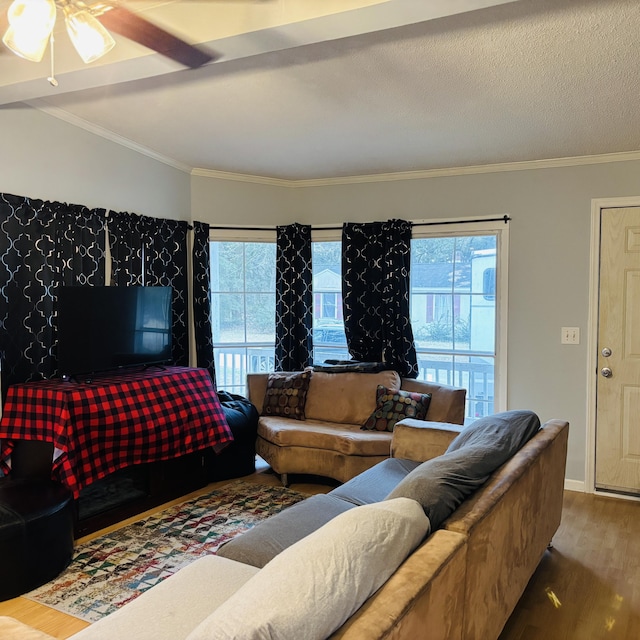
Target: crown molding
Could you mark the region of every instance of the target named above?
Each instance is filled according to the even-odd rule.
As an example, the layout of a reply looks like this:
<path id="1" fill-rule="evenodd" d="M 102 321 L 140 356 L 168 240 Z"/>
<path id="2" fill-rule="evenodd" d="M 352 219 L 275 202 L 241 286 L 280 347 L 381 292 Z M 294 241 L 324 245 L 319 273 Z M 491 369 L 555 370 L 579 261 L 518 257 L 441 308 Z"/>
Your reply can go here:
<path id="1" fill-rule="evenodd" d="M 195 176 L 250 183 L 282 187 L 289 187 L 296 186 L 298 181 L 271 177 L 214 170 L 195 168 L 191 170 L 191 175 Z"/>
<path id="2" fill-rule="evenodd" d="M 45 103 L 39 99 L 24 102 L 29 106 L 86 131 L 93 134 L 130 149 L 140 154 L 188 174 L 192 171 L 191 167 L 150 149 L 114 132 L 89 122 L 64 110 Z"/>
<path id="3" fill-rule="evenodd" d="M 480 174 L 543 169 L 558 168 L 640 160 L 640 151 L 629 151 L 616 153 L 546 159 L 538 160 L 503 163 L 400 172 L 327 178 L 291 180 L 203 169 L 194 169 L 190 174 L 198 176 L 292 188 L 300 188 L 411 180 Z"/>

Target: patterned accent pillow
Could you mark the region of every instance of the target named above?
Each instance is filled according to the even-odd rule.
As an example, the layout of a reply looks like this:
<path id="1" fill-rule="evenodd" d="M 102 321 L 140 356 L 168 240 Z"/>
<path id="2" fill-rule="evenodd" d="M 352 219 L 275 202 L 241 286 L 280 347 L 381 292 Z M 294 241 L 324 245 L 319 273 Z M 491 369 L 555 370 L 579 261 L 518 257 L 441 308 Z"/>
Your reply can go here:
<path id="1" fill-rule="evenodd" d="M 279 373 L 273 373 L 268 375 L 267 387 L 262 410 L 262 416 L 279 416 L 301 420 L 305 420 L 305 404 L 312 372 L 311 368 L 303 371 L 291 374 Z"/>
<path id="2" fill-rule="evenodd" d="M 400 390 L 392 390 L 378 384 L 376 394 L 376 408 L 361 429 L 365 430 L 388 431 L 394 431 L 395 423 L 404 418 L 425 419 L 431 399 L 431 394 L 424 394 Z"/>

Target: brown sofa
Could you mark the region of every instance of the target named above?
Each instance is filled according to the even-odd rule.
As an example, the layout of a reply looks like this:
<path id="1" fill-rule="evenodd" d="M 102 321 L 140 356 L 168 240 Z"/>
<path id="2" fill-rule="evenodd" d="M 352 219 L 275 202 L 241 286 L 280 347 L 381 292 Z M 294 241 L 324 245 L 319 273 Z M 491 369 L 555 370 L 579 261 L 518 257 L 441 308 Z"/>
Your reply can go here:
<path id="1" fill-rule="evenodd" d="M 306 398 L 304 420 L 275 416 L 261 416 L 258 423 L 256 451 L 281 477 L 284 486 L 288 483 L 287 473 L 298 473 L 318 475 L 345 482 L 390 456 L 392 433 L 360 429 L 376 407 L 376 387 L 381 386 L 432 395 L 426 419 L 430 421 L 463 424 L 466 390 L 443 385 L 402 378 L 394 371 L 383 371 L 378 373 L 339 373 L 313 372 Z M 247 375 L 247 390 L 249 399 L 261 414 L 269 373 L 255 373 Z"/>
<path id="2" fill-rule="evenodd" d="M 561 516 L 568 433 L 567 422 L 552 419 L 500 467 L 398 566 L 391 575 L 330 637 L 334 640 L 370 640 L 423 638 L 427 640 L 496 640 L 558 528 Z M 342 581 L 345 567 L 331 563 L 332 548 L 339 555 L 334 539 L 328 540 L 316 564 L 318 571 L 301 571 L 298 563 L 313 555 L 326 527 L 338 521 L 339 516 L 279 554 L 262 569 L 218 555 L 199 559 L 116 612 L 74 636 L 73 640 L 105 640 L 117 637 L 135 637 L 141 640 L 191 640 L 254 637 L 254 633 L 236 632 L 228 624 L 252 625 L 254 617 L 270 619 L 278 608 L 287 624 L 295 617 L 304 630 L 313 628 L 316 617 L 326 616 L 327 602 L 320 608 L 313 584 L 324 585 L 337 570 Z M 441 454 L 459 429 L 455 425 L 445 426 L 409 421 L 397 426 L 393 436 L 393 452 L 411 452 L 417 462 L 439 449 Z M 356 546 L 356 554 L 371 549 L 367 536 L 376 532 L 364 527 L 339 543 Z M 282 598 L 281 591 L 292 582 L 312 585 L 294 603 Z M 278 624 L 271 628 L 276 637 L 311 637 L 307 634 L 287 635 Z M 371 505 L 353 506 L 345 515 L 358 516 Z M 295 512 L 296 504 L 273 518 Z M 272 574 L 275 565 L 280 569 L 276 580 Z"/>

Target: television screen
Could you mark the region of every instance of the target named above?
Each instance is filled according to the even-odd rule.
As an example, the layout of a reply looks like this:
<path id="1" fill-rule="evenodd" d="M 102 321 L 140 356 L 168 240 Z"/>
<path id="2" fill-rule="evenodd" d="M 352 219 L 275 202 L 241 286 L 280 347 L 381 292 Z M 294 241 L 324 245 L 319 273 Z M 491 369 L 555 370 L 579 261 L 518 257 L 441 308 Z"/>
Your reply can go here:
<path id="1" fill-rule="evenodd" d="M 169 363 L 171 359 L 172 287 L 78 287 L 58 287 L 57 310 L 58 342 L 57 349 L 59 376 L 70 378 L 127 367 Z"/>

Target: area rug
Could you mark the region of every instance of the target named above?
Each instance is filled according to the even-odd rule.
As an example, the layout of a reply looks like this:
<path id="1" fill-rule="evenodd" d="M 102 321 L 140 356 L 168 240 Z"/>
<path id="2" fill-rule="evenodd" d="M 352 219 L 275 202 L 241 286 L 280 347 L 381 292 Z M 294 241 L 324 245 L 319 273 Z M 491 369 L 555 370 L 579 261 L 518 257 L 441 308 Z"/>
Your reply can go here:
<path id="1" fill-rule="evenodd" d="M 214 553 L 222 543 L 253 527 L 258 522 L 307 497 L 303 494 L 278 486 L 266 486 L 239 481 L 235 481 L 216 490 L 172 507 L 78 546 L 69 567 L 54 580 L 25 595 L 25 597 L 87 621 L 93 622 L 112 612 L 199 557 Z"/>

